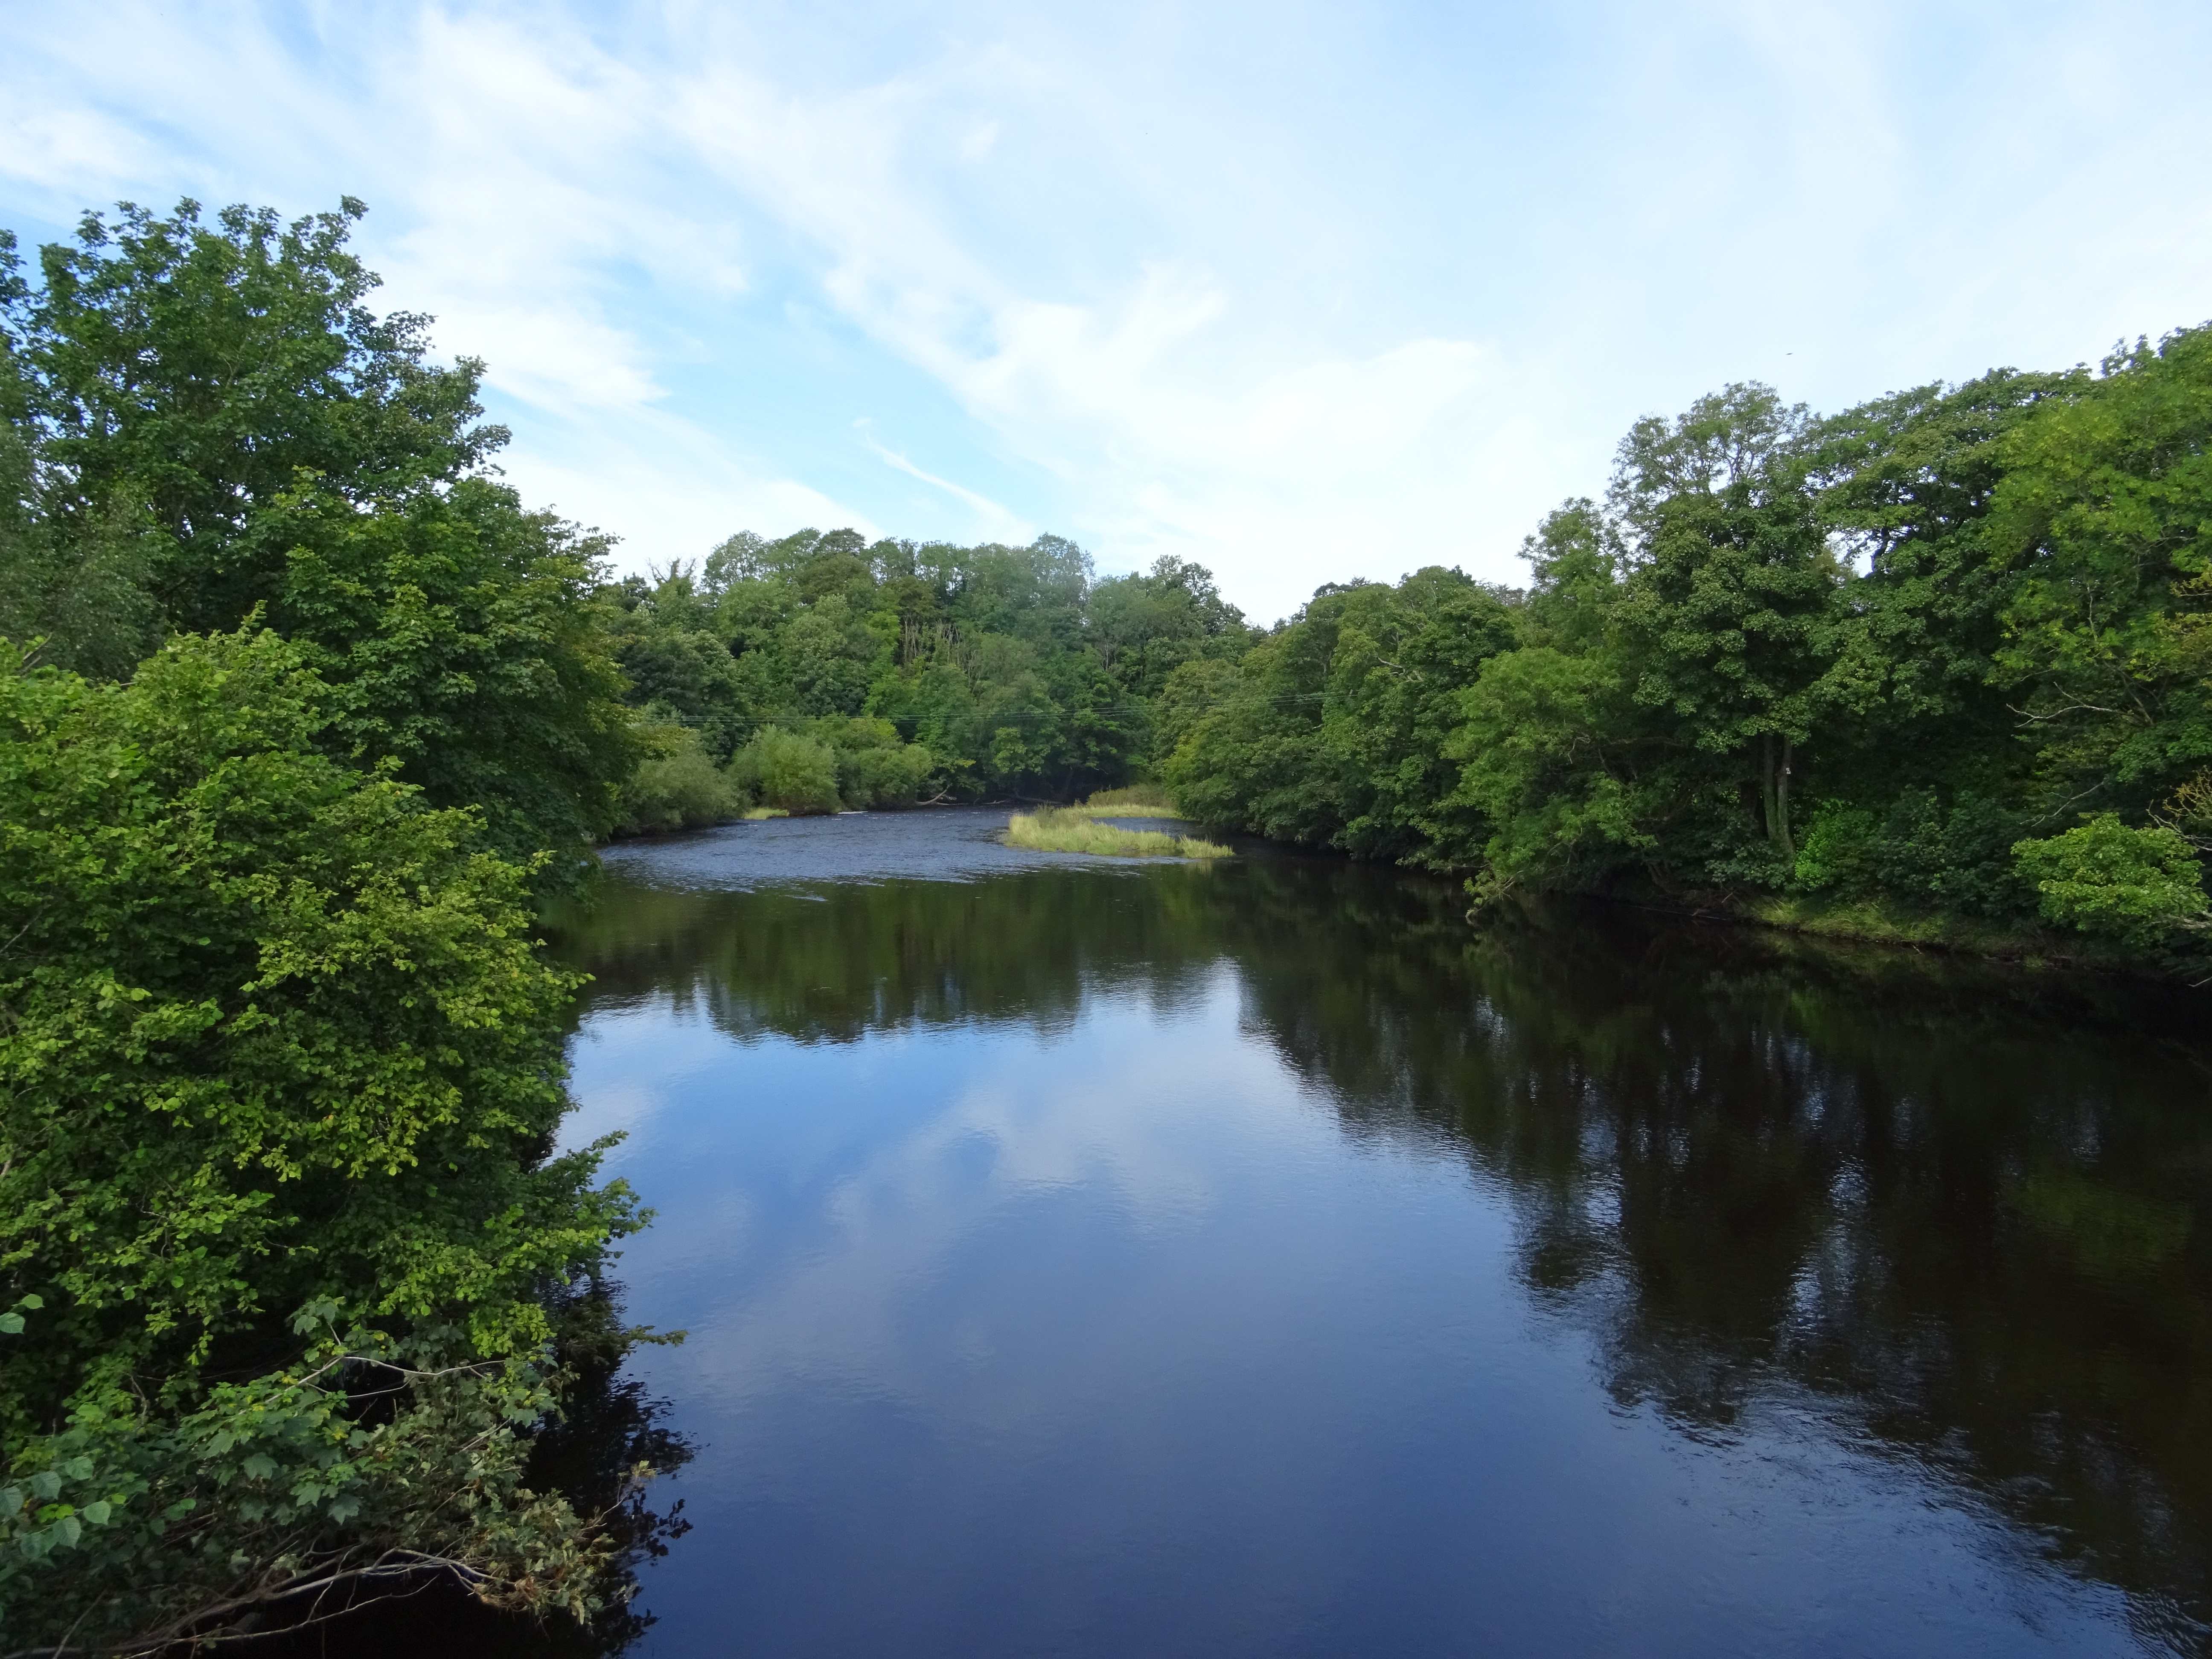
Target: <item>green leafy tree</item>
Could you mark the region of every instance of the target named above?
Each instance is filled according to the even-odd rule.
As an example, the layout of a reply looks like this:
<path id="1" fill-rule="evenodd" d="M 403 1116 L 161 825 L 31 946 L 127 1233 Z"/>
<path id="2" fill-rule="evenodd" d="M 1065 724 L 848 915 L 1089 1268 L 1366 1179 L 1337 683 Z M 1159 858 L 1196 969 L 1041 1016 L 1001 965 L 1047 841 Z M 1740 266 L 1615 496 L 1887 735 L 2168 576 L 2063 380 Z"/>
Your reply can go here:
<path id="1" fill-rule="evenodd" d="M 1357 854 L 1450 866 L 1473 860 L 1488 829 L 1479 812 L 1469 817 L 1444 746 L 1460 720 L 1459 694 L 1486 659 L 1516 642 L 1517 595 L 1481 586 L 1457 570 L 1430 566 L 1393 586 L 1365 582 L 1323 587 L 1297 617 L 1253 649 L 1233 674 L 1220 674 L 1202 659 L 1176 671 L 1165 685 L 1164 727 L 1176 745 L 1164 770 L 1185 808 L 1212 823 Z"/>
<path id="2" fill-rule="evenodd" d="M 2212 326 L 2113 353 L 2099 377 L 2044 403 L 2004 437 L 2004 476 L 1992 494 L 1987 532 L 1990 558 L 2009 580 L 1994 674 L 2031 723 L 2044 789 L 2055 807 L 2089 799 L 2138 817 L 2212 762 L 2212 690 L 2199 624 L 2212 558 Z"/>
<path id="3" fill-rule="evenodd" d="M 86 215 L 74 242 L 41 249 L 41 286 L 9 295 L 9 327 L 30 380 L 29 411 L 46 437 L 46 456 L 66 483 L 65 510 L 96 514 L 120 495 L 139 501 L 163 533 L 149 577 L 165 622 L 188 631 L 235 626 L 282 574 L 282 550 L 250 542 L 253 516 L 311 472 L 357 503 L 465 477 L 507 439 L 504 428 L 477 423 L 482 363 L 470 358 L 444 368 L 428 362 L 427 317 L 374 313 L 365 302 L 379 282 L 345 246 L 364 206 L 349 197 L 339 210 L 283 224 L 272 210 L 230 206 L 209 223 L 190 199 L 167 219 L 126 203 L 113 218 Z"/>
<path id="4" fill-rule="evenodd" d="M 0 1598 L 12 1636 L 110 1645 L 234 1620 L 301 1583 L 424 1564 L 482 1576 L 497 1595 L 583 1607 L 599 1550 L 592 1519 L 522 1486 L 523 1430 L 551 1409 L 561 1380 L 545 1356 L 558 1331 L 544 1290 L 592 1273 L 642 1216 L 622 1184 L 595 1185 L 599 1149 L 553 1157 L 569 977 L 545 964 L 531 939 L 527 869 L 487 850 L 473 811 L 431 807 L 386 764 L 364 769 L 333 758 L 325 740 L 337 697 L 311 671 L 307 649 L 266 631 L 176 640 L 119 685 L 5 663 L 0 669 Z"/>
<path id="5" fill-rule="evenodd" d="M 556 848 L 556 879 L 613 823 L 614 792 L 636 760 L 602 608 L 586 602 L 606 540 L 530 512 L 481 471 L 506 432 L 478 422 L 479 362 L 429 362 L 424 318 L 368 309 L 376 279 L 345 246 L 362 205 L 348 198 L 342 210 L 282 224 L 271 212 L 231 207 L 209 223 L 189 200 L 167 219 L 125 204 L 113 221 L 88 215 L 72 243 L 43 248 L 40 287 L 23 282 L 10 245 L 0 249 L 0 412 L 9 418 L 0 479 L 11 483 L 0 540 L 17 555 L 0 580 L 0 621 L 24 640 L 42 636 L 41 659 L 118 677 L 165 630 L 234 629 L 255 615 L 298 641 L 339 695 L 325 738 L 361 764 L 393 757 L 437 805 L 480 807 L 493 842 L 516 858 Z"/>
<path id="6" fill-rule="evenodd" d="M 1741 384 L 1701 399 L 1671 424 L 1654 418 L 1639 422 L 1623 442 L 1610 501 L 1628 531 L 1629 567 L 1613 620 L 1634 672 L 1634 701 L 1656 712 L 1681 750 L 1733 769 L 1740 757 L 1754 765 L 1759 817 L 1765 837 L 1785 860 L 1795 859 L 1790 801 L 1796 750 L 1808 740 L 1837 692 L 1826 672 L 1837 653 L 1833 617 L 1843 577 L 1814 511 L 1804 459 L 1808 418 L 1802 407 L 1784 407 L 1769 387 Z"/>
<path id="7" fill-rule="evenodd" d="M 319 486 L 278 498 L 256 521 L 252 536 L 286 548 L 283 580 L 265 614 L 330 686 L 328 739 L 344 754 L 369 763 L 392 759 L 434 805 L 479 808 L 493 844 L 517 860 L 547 848 L 570 865 L 614 823 L 617 791 L 640 755 L 599 589 L 605 544 L 547 514 L 526 513 L 505 487 L 471 477 L 448 489 L 362 509 Z"/>

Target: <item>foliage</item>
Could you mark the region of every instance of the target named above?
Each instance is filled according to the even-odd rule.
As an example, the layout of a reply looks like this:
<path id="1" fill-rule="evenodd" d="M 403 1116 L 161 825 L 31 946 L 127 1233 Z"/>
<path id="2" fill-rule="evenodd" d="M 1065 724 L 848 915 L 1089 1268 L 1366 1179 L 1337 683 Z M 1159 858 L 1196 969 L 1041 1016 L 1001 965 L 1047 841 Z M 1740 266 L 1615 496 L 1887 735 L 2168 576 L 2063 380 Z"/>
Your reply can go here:
<path id="1" fill-rule="evenodd" d="M 632 720 L 621 706 L 622 682 L 592 592 L 605 538 L 585 536 L 548 514 L 526 513 L 510 489 L 471 477 L 446 489 L 361 511 L 322 486 L 279 496 L 253 530 L 288 550 L 267 620 L 301 645 L 328 686 L 332 744 L 361 761 L 393 760 L 433 804 L 480 808 L 492 845 L 518 860 L 549 846 L 572 860 L 612 826 L 617 788 L 639 752 Z"/>
<path id="2" fill-rule="evenodd" d="M 1161 772 L 1181 806 L 1201 821 L 1369 856 L 1447 865 L 1479 851 L 1480 823 L 1452 797 L 1457 776 L 1443 748 L 1460 719 L 1460 691 L 1486 659 L 1513 643 L 1512 594 L 1481 586 L 1455 569 L 1429 567 L 1393 587 L 1369 582 L 1322 588 L 1300 614 L 1232 665 L 1198 659 L 1177 669 L 1164 684 L 1160 720 L 1164 739 L 1173 745 Z"/>
<path id="3" fill-rule="evenodd" d="M 828 744 L 835 755 L 838 794 L 846 808 L 860 810 L 912 805 L 939 768 L 936 758 L 924 744 L 902 743 L 893 723 L 882 719 L 831 717 L 815 722 L 811 729 L 817 739 Z"/>
<path id="4" fill-rule="evenodd" d="M 840 810 L 836 752 L 814 736 L 775 726 L 765 726 L 732 757 L 729 773 L 737 788 L 748 799 L 791 813 L 831 813 Z"/>
<path id="5" fill-rule="evenodd" d="M 544 1414 L 558 1382 L 543 1358 L 556 1333 L 539 1291 L 591 1273 L 641 1215 L 621 1183 L 594 1186 L 598 1152 L 547 1155 L 565 1098 L 560 1048 L 571 977 L 547 966 L 529 939 L 528 870 L 486 849 L 473 811 L 430 806 L 386 764 L 365 770 L 331 757 L 324 738 L 345 702 L 314 677 L 307 648 L 266 631 L 175 640 L 120 685 L 6 663 L 0 686 L 0 1292 L 22 1322 L 0 1353 L 0 1432 L 5 1432 L 5 1599 L 11 1632 L 103 1644 L 238 1611 L 309 1574 L 355 1571 L 404 1547 L 499 1583 L 582 1597 L 595 1549 L 588 1521 L 520 1487 L 515 1430 Z"/>
<path id="6" fill-rule="evenodd" d="M 1156 748 L 1155 704 L 1167 678 L 1189 661 L 1220 662 L 1243 652 L 1252 636 L 1202 569 L 1169 557 L 1147 574 L 1098 580 L 1081 548 L 1049 535 L 1024 548 L 868 542 L 852 531 L 805 531 L 773 542 L 741 532 L 703 561 L 609 586 L 618 659 L 631 681 L 630 702 L 648 715 L 678 718 L 696 727 L 717 758 L 735 755 L 749 780 L 767 760 L 762 738 L 778 726 L 836 751 L 835 788 L 848 806 L 903 805 L 927 793 L 954 799 L 1006 793 L 1062 799 L 1141 773 Z M 787 789 L 795 810 L 830 810 L 818 777 Z M 781 738 L 768 741 L 787 770 L 798 752 Z"/>
<path id="7" fill-rule="evenodd" d="M 744 795 L 725 769 L 717 768 L 696 732 L 683 727 L 663 727 L 657 734 L 661 750 L 641 761 L 623 787 L 620 832 L 631 835 L 668 831 L 722 823 L 738 817 L 744 811 Z"/>
<path id="8" fill-rule="evenodd" d="M 614 819 L 616 787 L 638 759 L 602 614 L 582 599 L 599 581 L 606 540 L 525 508 L 484 471 L 507 434 L 477 421 L 481 362 L 430 363 L 425 317 L 375 314 L 366 303 L 378 280 L 346 246 L 362 206 L 349 198 L 339 210 L 282 224 L 271 211 L 229 207 L 209 223 L 191 200 L 166 219 L 126 203 L 113 220 L 88 215 L 73 241 L 41 249 L 40 286 L 24 282 L 12 242 L 0 242 L 0 626 L 51 663 L 118 678 L 167 631 L 233 630 L 256 617 L 301 644 L 333 692 L 322 739 L 334 753 L 370 768 L 392 758 L 434 805 L 480 807 L 488 842 L 516 860 L 550 848 L 558 855 L 540 880 L 562 880 Z"/>
<path id="9" fill-rule="evenodd" d="M 90 512 L 120 495 L 139 504 L 161 532 L 150 584 L 168 622 L 190 631 L 235 626 L 282 571 L 282 550 L 252 545 L 255 514 L 310 473 L 358 506 L 467 476 L 507 438 L 503 428 L 477 424 L 480 362 L 441 368 L 426 362 L 428 318 L 403 313 L 379 318 L 365 304 L 378 281 L 345 246 L 363 205 L 347 198 L 339 210 L 283 225 L 272 210 L 231 206 L 210 224 L 189 199 L 168 219 L 125 203 L 113 221 L 87 214 L 74 242 L 41 249 L 41 287 L 14 293 L 9 327 L 30 380 L 29 413 L 42 432 L 67 512 Z"/>
<path id="10" fill-rule="evenodd" d="M 1395 588 L 1332 586 L 1239 660 L 1187 664 L 1164 683 L 1159 723 L 1174 746 L 1160 768 L 1182 806 L 1204 820 L 1366 855 L 1472 871 L 1478 898 L 1542 889 L 1632 891 L 1720 904 L 1807 896 L 2016 928 L 2078 924 L 2142 951 L 2183 949 L 2212 823 L 2212 327 L 2118 350 L 2094 374 L 1995 372 L 1964 385 L 1918 386 L 1821 420 L 1758 385 L 1729 386 L 1672 419 L 1639 420 L 1622 441 L 1605 495 L 1568 501 L 1527 540 L 1528 592 L 1481 594 L 1456 573 L 1419 572 Z"/>
<path id="11" fill-rule="evenodd" d="M 2175 928 L 2204 928 L 2208 902 L 2195 850 L 2179 833 L 2164 824 L 2130 829 L 2113 813 L 2102 813 L 2057 836 L 2018 842 L 2013 849 L 2023 872 L 2040 896 L 2043 913 L 2051 921 L 2113 938 L 2139 950 L 2160 943 Z"/>

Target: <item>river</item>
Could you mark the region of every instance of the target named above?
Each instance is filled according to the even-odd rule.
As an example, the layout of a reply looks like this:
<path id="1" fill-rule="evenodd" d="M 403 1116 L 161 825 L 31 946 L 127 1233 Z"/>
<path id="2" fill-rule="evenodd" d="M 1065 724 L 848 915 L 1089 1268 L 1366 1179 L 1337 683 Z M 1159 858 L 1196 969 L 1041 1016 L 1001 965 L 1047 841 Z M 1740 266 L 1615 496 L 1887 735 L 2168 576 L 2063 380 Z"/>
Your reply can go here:
<path id="1" fill-rule="evenodd" d="M 2212 1183 L 2212 1049 L 2200 995 L 1889 952 L 1850 951 L 1592 905 L 1468 926 L 1452 884 L 1403 872 L 1254 849 L 1215 865 L 1091 861 L 998 846 L 1003 813 L 963 810 L 759 823 L 613 849 L 596 903 L 556 921 L 555 951 L 593 975 L 573 1041 L 574 1145 L 620 1132 L 607 1164 L 659 1212 L 618 1263 L 631 1319 L 689 1335 L 630 1362 L 691 1459 L 656 1490 L 690 1525 L 641 1571 L 639 1656 L 1932 1655 L 2198 1653 L 2212 1613 L 2212 1238 L 2193 1224 Z"/>

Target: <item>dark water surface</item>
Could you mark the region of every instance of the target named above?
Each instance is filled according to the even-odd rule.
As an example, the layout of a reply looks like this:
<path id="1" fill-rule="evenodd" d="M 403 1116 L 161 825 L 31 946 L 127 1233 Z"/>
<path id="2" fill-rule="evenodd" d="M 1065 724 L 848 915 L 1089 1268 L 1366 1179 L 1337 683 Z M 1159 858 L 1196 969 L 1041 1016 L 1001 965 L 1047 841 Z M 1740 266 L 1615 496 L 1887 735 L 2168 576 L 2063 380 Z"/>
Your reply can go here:
<path id="1" fill-rule="evenodd" d="M 2212 1237 L 2195 1223 L 2212 1184 L 2204 1002 L 2132 987 L 1966 970 L 1905 954 L 1850 956 L 1595 908 L 1473 933 L 1448 884 L 1330 861 L 1255 855 L 1215 865 L 1111 863 L 1008 851 L 988 839 L 1004 815 L 958 811 L 761 823 L 615 852 L 598 907 L 560 927 L 556 948 L 597 976 L 574 1044 L 577 1140 L 625 1130 L 611 1163 L 659 1212 L 620 1263 L 633 1318 L 691 1335 L 633 1363 L 696 1455 L 670 1483 L 693 1528 L 643 1574 L 641 1656 L 2008 1654 L 2201 1652 L 2212 1603 Z"/>

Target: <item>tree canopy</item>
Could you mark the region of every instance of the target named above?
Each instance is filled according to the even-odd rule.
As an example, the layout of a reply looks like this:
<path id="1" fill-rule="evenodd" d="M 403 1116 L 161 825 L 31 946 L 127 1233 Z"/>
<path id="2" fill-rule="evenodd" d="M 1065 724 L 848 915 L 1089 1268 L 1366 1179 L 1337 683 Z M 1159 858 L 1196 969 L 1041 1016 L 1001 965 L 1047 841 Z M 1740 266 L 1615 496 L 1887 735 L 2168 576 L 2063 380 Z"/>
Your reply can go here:
<path id="1" fill-rule="evenodd" d="M 1164 773 L 1186 805 L 1214 823 L 1346 851 L 1472 872 L 1485 898 L 1522 888 L 1610 890 L 1710 905 L 1868 906 L 2017 930 L 2078 930 L 2133 960 L 2195 960 L 2204 932 L 2201 862 L 2212 846 L 2212 662 L 2203 617 L 2212 593 L 2212 327 L 2118 349 L 2094 373 L 1993 373 L 1960 386 L 1924 386 L 1820 419 L 1759 385 L 1729 386 L 1673 419 L 1640 420 L 1622 441 L 1605 495 L 1565 502 L 1526 543 L 1529 588 L 1438 608 L 1446 573 L 1419 572 L 1394 588 L 1330 586 L 1243 659 L 1182 669 L 1164 689 Z M 1462 632 L 1433 664 L 1419 657 L 1449 617 Z M 1403 647 L 1368 617 L 1425 621 Z"/>
<path id="2" fill-rule="evenodd" d="M 305 1589 L 449 1574 L 494 1604 L 600 1618 L 623 1593 L 610 1574 L 628 1486 L 583 1505 L 530 1484 L 530 1461 L 584 1372 L 629 1343 L 598 1280 L 614 1243 L 645 1219 L 629 1192 L 598 1176 L 599 1148 L 556 1154 L 572 977 L 547 963 L 532 934 L 538 897 L 575 876 L 645 749 L 623 696 L 599 536 L 526 507 L 484 465 L 506 434 L 478 422 L 479 363 L 429 362 L 423 319 L 370 311 L 374 279 L 345 247 L 358 204 L 291 223 L 239 207 L 207 222 L 189 201 L 167 219 L 129 205 L 41 252 L 36 284 L 0 241 L 0 1601 L 10 1646 L 142 1652 L 266 1621 Z"/>

